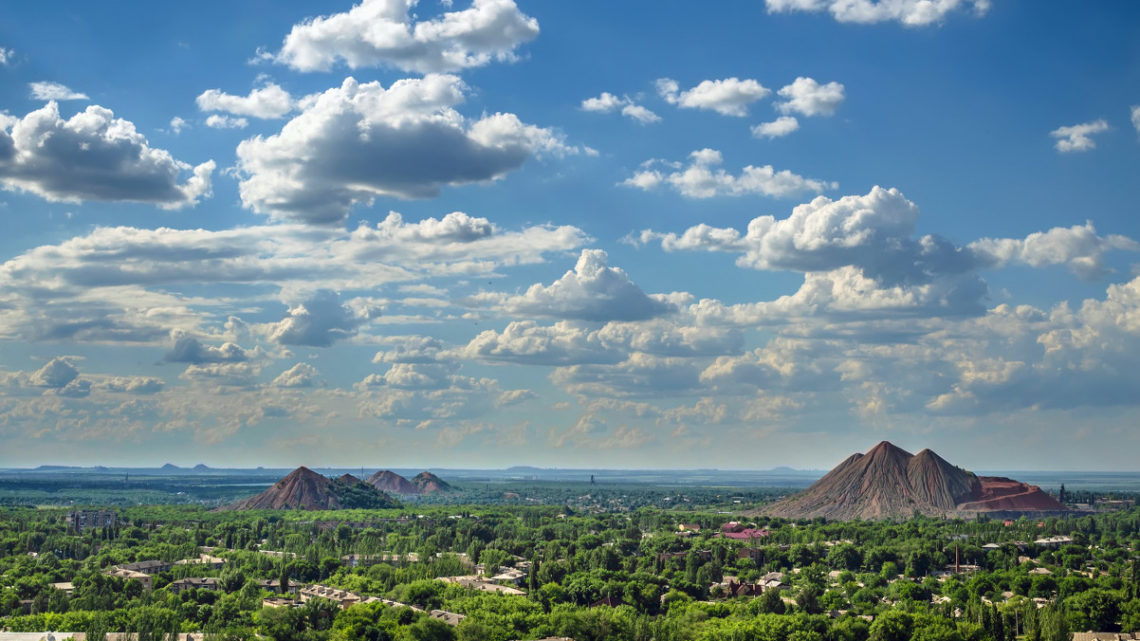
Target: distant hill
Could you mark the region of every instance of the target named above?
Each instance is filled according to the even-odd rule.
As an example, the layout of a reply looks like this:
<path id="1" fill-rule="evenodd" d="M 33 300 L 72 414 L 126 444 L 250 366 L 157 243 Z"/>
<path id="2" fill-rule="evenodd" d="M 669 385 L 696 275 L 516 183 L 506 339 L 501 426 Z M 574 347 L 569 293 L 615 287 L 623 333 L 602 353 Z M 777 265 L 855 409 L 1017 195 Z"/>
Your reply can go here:
<path id="1" fill-rule="evenodd" d="M 160 469 L 164 471 L 181 471 L 184 469 L 180 467 L 171 463 L 165 463 Z"/>
<path id="2" fill-rule="evenodd" d="M 365 482 L 383 492 L 405 495 L 421 494 L 421 489 L 407 479 L 393 472 L 386 470 L 381 470 L 368 477 Z"/>
<path id="3" fill-rule="evenodd" d="M 806 469 L 799 469 L 786 466 L 779 466 L 766 471 L 772 473 L 795 475 L 813 475 L 818 474 L 818 470 Z"/>
<path id="4" fill-rule="evenodd" d="M 427 494 L 440 492 L 444 492 L 453 490 L 452 486 L 430 472 L 424 471 L 412 478 L 411 483 L 417 487 L 421 493 Z"/>
<path id="5" fill-rule="evenodd" d="M 974 513 L 1005 513 L 1040 514 L 1066 511 L 1065 507 L 1037 487 L 998 477 L 981 477 L 951 464 L 927 448 L 914 455 L 884 440 L 867 452 L 852 455 L 803 492 L 760 510 L 764 514 L 786 518 L 824 518 L 838 520 L 867 519 L 903 519 L 918 514 L 933 516 L 961 516 Z"/>
<path id="6" fill-rule="evenodd" d="M 261 493 L 223 508 L 229 510 L 274 509 L 301 509 L 314 510 L 364 508 L 381 508 L 398 507 L 400 502 L 354 476 L 347 474 L 333 480 L 303 466 L 298 468 Z"/>
<path id="7" fill-rule="evenodd" d="M 200 463 L 196 465 L 191 469 L 197 472 L 204 472 L 209 471 L 212 469 L 204 464 Z"/>

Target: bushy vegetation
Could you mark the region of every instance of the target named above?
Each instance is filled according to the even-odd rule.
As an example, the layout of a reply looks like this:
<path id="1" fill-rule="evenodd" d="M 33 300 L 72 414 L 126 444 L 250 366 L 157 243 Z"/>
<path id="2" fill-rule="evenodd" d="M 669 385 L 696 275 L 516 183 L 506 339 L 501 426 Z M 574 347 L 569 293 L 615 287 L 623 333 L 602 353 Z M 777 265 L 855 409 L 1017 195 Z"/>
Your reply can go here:
<path id="1" fill-rule="evenodd" d="M 377 492 L 374 488 L 364 483 L 354 480 L 334 479 L 332 486 L 332 492 L 337 498 L 343 507 L 353 509 L 380 509 L 394 507 L 399 505 L 398 501 L 385 494 Z"/>
<path id="2" fill-rule="evenodd" d="M 557 506 L 420 507 L 396 510 L 222 513 L 184 505 L 120 509 L 116 527 L 76 532 L 65 525 L 65 510 L 9 508 L 0 510 L 0 629 L 38 631 L 131 632 L 146 641 L 177 631 L 199 631 L 219 639 L 358 640 L 463 639 L 493 641 L 561 636 L 587 640 L 928 641 L 1065 641 L 1078 630 L 1140 630 L 1139 509 L 1079 518 L 1011 522 L 916 519 L 901 523 L 749 521 L 769 534 L 751 542 L 715 536 L 732 516 L 708 511 L 644 508 L 628 512 L 585 514 Z M 263 608 L 262 579 L 295 586 L 315 582 L 403 603 L 425 611 L 371 602 L 340 609 L 336 603 L 315 598 L 296 608 Z M 142 560 L 174 561 L 198 556 L 204 549 L 227 560 L 221 570 L 182 564 L 154 576 L 154 589 L 103 573 L 112 566 Z M 502 565 L 526 567 L 522 596 L 482 592 L 438 579 L 473 572 L 476 562 L 489 574 Z M 778 571 L 786 587 L 734 598 L 727 590 L 740 583 L 752 584 Z M 188 576 L 218 578 L 218 591 L 193 588 L 175 594 L 169 584 Z M 342 559 L 346 555 L 385 555 L 385 562 L 352 567 Z M 466 615 L 455 627 L 429 616 L 432 608 Z M 1033 540 L 1060 534 L 1073 540 L 1058 547 L 1037 546 Z M 70 597 L 51 584 L 68 581 L 75 586 Z M 678 534 L 679 523 L 700 527 L 695 535 Z M 945 574 L 956 558 L 963 572 Z"/>

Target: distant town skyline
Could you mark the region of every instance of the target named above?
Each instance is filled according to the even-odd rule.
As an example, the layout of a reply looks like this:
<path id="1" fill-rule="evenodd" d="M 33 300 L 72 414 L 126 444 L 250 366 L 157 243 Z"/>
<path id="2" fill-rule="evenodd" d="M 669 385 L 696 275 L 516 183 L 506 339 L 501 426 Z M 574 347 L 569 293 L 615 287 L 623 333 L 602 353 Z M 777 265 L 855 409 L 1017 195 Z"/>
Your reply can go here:
<path id="1" fill-rule="evenodd" d="M 726 8 L 674 4 L 473 0 L 284 2 L 118 3 L 112 7 L 70 1 L 0 7 L 0 468 L 44 465 L 433 468 L 827 469 L 882 440 L 981 470 L 1140 470 L 1140 179 L 1140 4 L 1056 2 L 770 0 Z"/>

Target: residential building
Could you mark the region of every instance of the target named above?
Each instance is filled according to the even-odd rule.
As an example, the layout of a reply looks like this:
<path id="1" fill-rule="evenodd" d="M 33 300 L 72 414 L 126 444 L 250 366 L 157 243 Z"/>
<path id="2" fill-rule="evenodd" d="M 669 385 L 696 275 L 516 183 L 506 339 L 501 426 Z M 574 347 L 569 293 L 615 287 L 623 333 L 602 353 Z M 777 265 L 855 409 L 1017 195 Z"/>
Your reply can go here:
<path id="1" fill-rule="evenodd" d="M 106 528 L 115 526 L 117 523 L 117 513 L 107 510 L 76 510 L 69 513 L 66 517 L 66 522 L 70 528 L 80 532 L 95 528 Z"/>
<path id="2" fill-rule="evenodd" d="M 106 575 L 120 578 L 128 580 L 136 580 L 142 583 L 144 590 L 148 591 L 152 589 L 153 585 L 153 581 L 151 576 L 145 573 L 118 567 L 113 567 L 103 571 Z"/>
<path id="3" fill-rule="evenodd" d="M 145 560 L 116 566 L 121 569 L 139 572 L 150 575 L 158 574 L 164 572 L 170 571 L 173 567 L 173 563 L 157 560 Z"/>
<path id="4" fill-rule="evenodd" d="M 202 553 L 198 558 L 190 558 L 177 561 L 174 565 L 201 565 L 208 568 L 217 570 L 222 568 L 225 563 L 225 559 L 207 554 Z"/>
<path id="5" fill-rule="evenodd" d="M 178 594 L 189 589 L 203 589 L 212 591 L 216 591 L 220 589 L 220 579 L 213 577 L 194 577 L 192 578 L 184 578 L 172 582 L 166 587 L 174 594 Z"/>
<path id="6" fill-rule="evenodd" d="M 1055 536 L 1051 537 L 1039 538 L 1032 543 L 1041 547 L 1052 548 L 1060 547 L 1064 545 L 1068 545 L 1073 543 L 1073 539 L 1068 536 Z"/>
<path id="7" fill-rule="evenodd" d="M 466 615 L 442 610 L 431 610 L 429 614 L 432 618 L 439 620 L 451 626 L 456 626 L 466 618 Z"/>
<path id="8" fill-rule="evenodd" d="M 1086 632 L 1076 632 L 1072 634 L 1072 641 L 1132 641 L 1138 638 L 1135 634 L 1130 633 L 1112 632 L 1097 632 L 1090 631 Z"/>

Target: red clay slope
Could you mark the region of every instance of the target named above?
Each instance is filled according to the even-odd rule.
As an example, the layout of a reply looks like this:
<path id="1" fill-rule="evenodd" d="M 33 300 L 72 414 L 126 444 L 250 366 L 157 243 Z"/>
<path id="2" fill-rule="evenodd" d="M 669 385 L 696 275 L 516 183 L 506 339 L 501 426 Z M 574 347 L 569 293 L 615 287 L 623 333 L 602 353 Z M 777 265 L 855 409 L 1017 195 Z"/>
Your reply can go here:
<path id="1" fill-rule="evenodd" d="M 409 481 L 405 478 L 388 470 L 383 470 L 375 473 L 368 478 L 366 482 L 382 491 L 398 494 L 409 495 L 418 494 L 421 492 L 420 488 Z"/>
<path id="2" fill-rule="evenodd" d="M 1053 511 L 1066 509 L 1037 488 L 1006 479 L 982 477 L 952 465 L 927 448 L 914 456 L 884 440 L 866 453 L 852 455 L 805 491 L 762 510 L 763 514 L 787 518 L 811 518 L 822 517 L 835 520 L 908 518 L 916 514 L 935 516 L 953 515 L 962 510 L 975 511 Z"/>
<path id="3" fill-rule="evenodd" d="M 1066 509 L 1062 504 L 1036 486 L 1001 477 L 979 477 L 982 486 L 979 494 L 970 501 L 957 505 L 960 511 L 1002 511 L 1006 510 L 1027 511 L 1060 511 Z"/>

